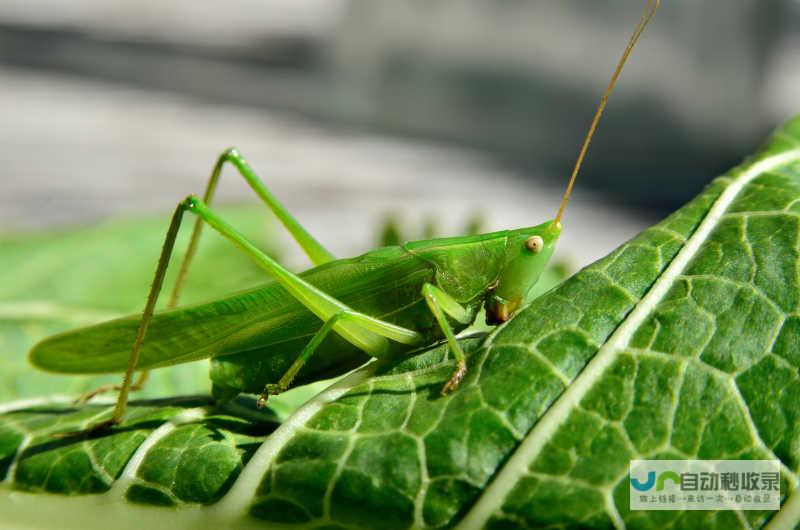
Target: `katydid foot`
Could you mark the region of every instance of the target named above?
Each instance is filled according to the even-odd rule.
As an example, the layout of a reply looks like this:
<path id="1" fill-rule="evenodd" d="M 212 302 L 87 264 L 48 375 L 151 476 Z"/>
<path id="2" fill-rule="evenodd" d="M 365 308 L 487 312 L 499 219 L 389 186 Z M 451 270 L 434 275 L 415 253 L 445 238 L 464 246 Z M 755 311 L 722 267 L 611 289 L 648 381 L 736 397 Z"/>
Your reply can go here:
<path id="1" fill-rule="evenodd" d="M 456 369 L 448 381 L 446 382 L 441 391 L 441 395 L 443 396 L 447 395 L 456 389 L 459 385 L 467 372 L 467 366 L 465 361 L 459 361 L 457 365 Z"/>
<path id="2" fill-rule="evenodd" d="M 81 405 L 85 404 L 96 396 L 110 392 L 122 390 L 122 384 L 105 384 L 82 394 L 72 402 L 75 405 Z M 130 387 L 129 391 L 134 392 L 142 390 L 148 378 L 149 372 L 147 371 L 142 371 L 137 379 Z"/>
<path id="3" fill-rule="evenodd" d="M 278 384 L 266 384 L 264 391 L 260 395 L 257 401 L 256 405 L 259 410 L 263 409 L 266 406 L 269 396 L 273 395 L 277 395 L 287 390 L 282 385 Z"/>

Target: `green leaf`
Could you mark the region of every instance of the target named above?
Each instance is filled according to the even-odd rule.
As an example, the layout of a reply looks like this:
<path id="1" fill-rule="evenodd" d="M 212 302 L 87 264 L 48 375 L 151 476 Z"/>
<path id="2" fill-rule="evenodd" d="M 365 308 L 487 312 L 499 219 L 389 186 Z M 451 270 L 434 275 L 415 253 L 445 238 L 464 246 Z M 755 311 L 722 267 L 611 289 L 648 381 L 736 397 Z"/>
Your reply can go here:
<path id="1" fill-rule="evenodd" d="M 108 407 L 70 408 L 57 403 L 10 403 L 0 418 L 0 476 L 7 476 L 0 498 L 1 518 L 19 526 L 48 526 L 56 517 L 63 528 L 272 528 L 276 526 L 330 528 L 664 528 L 794 528 L 800 525 L 800 375 L 800 292 L 797 285 L 800 220 L 800 117 L 778 131 L 756 157 L 711 183 L 700 195 L 672 215 L 544 295 L 491 335 L 463 339 L 471 371 L 458 391 L 444 398 L 437 393 L 453 368 L 441 344 L 395 365 L 372 363 L 348 375 L 299 408 L 277 427 L 272 416 L 255 414 L 245 401 L 223 411 L 206 402 L 139 403 L 121 428 L 94 439 L 53 440 L 48 434 L 108 417 Z M 628 464 L 632 458 L 779 459 L 782 463 L 782 511 L 631 512 L 628 508 Z"/>
<path id="2" fill-rule="evenodd" d="M 0 402 L 11 399 L 56 394 L 75 396 L 106 383 L 118 383 L 118 376 L 70 378 L 32 370 L 26 359 L 27 352 L 35 342 L 50 334 L 142 310 L 169 219 L 167 214 L 152 218 L 107 222 L 97 226 L 76 230 L 8 237 L 0 242 L 0 308 Z M 229 243 L 211 231 L 206 231 L 184 291 L 183 302 L 190 303 L 212 298 L 265 282 L 263 272 L 241 253 L 232 252 Z M 150 397 L 208 391 L 207 363 L 195 363 L 170 371 L 155 372 L 143 395 Z M 223 208 L 226 216 L 262 247 L 275 254 L 274 246 L 266 243 L 274 230 L 264 207 Z M 180 256 L 175 256 L 165 285 L 172 285 Z M 190 230 L 184 229 L 178 241 L 176 249 L 186 248 Z"/>

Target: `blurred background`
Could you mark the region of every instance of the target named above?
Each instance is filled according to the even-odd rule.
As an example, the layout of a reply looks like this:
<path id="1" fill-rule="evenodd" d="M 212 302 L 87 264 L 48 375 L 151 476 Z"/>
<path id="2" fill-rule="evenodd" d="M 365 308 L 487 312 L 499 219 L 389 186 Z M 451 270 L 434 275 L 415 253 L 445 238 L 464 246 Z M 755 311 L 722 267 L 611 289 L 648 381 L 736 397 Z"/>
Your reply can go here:
<path id="1" fill-rule="evenodd" d="M 142 2 L 134 0 L 0 0 L 0 232 L 9 233 L 85 224 L 111 217 L 167 211 L 189 192 L 200 193 L 217 153 L 236 144 L 298 218 L 338 255 L 355 254 L 373 246 L 385 217 L 392 212 L 412 237 L 432 222 L 442 234 L 459 233 L 468 219 L 481 215 L 486 230 L 538 224 L 553 215 L 594 108 L 645 1 L 641 0 L 255 0 Z M 562 254 L 578 266 L 600 257 L 695 194 L 705 183 L 749 154 L 772 128 L 800 109 L 800 0 L 666 0 L 630 61 L 598 130 L 565 220 Z M 219 197 L 227 203 L 253 199 L 240 180 L 230 175 Z"/>

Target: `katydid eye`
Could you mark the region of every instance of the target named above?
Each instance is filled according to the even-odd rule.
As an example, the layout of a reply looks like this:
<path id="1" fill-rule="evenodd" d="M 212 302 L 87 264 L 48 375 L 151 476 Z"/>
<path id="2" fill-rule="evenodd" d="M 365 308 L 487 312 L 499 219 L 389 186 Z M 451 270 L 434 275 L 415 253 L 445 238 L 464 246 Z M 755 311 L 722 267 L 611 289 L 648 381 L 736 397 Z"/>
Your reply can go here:
<path id="1" fill-rule="evenodd" d="M 528 250 L 534 253 L 539 253 L 543 248 L 544 244 L 543 239 L 539 236 L 531 236 L 525 241 L 525 245 Z"/>

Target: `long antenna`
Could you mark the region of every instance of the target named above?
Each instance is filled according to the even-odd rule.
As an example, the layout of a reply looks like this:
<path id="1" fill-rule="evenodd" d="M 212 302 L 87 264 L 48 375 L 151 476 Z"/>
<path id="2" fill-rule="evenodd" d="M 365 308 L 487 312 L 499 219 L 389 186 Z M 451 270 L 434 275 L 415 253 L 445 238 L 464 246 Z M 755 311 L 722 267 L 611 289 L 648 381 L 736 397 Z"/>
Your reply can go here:
<path id="1" fill-rule="evenodd" d="M 660 0 L 648 0 L 645 10 L 638 22 L 625 48 L 608 85 L 601 99 L 575 164 L 567 187 L 557 214 L 551 226 L 558 226 L 570 196 L 576 177 L 579 171 L 591 140 L 604 109 L 625 64 L 629 56 L 651 19 L 655 14 L 660 4 Z"/>

